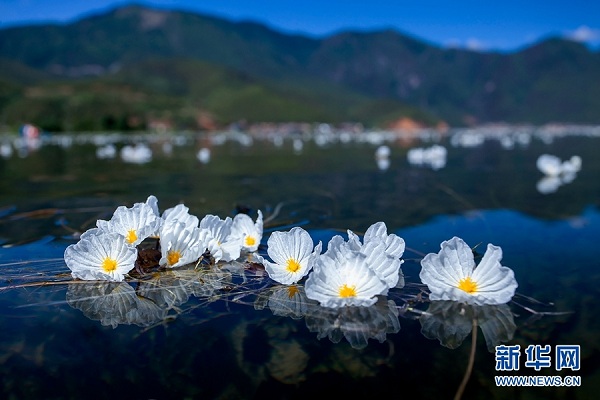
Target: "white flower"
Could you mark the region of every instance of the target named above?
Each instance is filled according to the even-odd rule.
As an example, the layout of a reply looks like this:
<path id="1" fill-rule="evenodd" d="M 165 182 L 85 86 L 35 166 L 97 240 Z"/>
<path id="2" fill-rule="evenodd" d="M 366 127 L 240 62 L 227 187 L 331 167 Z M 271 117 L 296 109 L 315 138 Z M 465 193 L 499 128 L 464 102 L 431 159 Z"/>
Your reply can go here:
<path id="1" fill-rule="evenodd" d="M 562 172 L 562 161 L 556 156 L 548 154 L 541 154 L 536 161 L 536 165 L 539 170 L 543 173 L 548 176 L 559 176 Z"/>
<path id="2" fill-rule="evenodd" d="M 373 240 L 381 239 L 386 245 L 385 253 L 393 257 L 401 258 L 405 249 L 405 241 L 401 238 L 394 234 L 387 234 L 387 228 L 384 222 L 378 222 L 371 225 L 364 234 L 363 242 L 366 244 Z"/>
<path id="3" fill-rule="evenodd" d="M 203 147 L 197 152 L 196 156 L 199 161 L 203 164 L 205 164 L 209 162 L 211 157 L 211 151 L 209 148 Z"/>
<path id="4" fill-rule="evenodd" d="M 290 231 L 286 232 L 277 231 L 272 233 L 267 242 L 267 253 L 273 262 L 267 260 L 259 255 L 257 258 L 264 266 L 270 278 L 277 282 L 288 285 L 295 283 L 307 275 L 312 267 L 314 261 L 321 252 L 321 241 L 313 248 L 313 241 L 309 234 L 303 229 L 299 227 L 294 227 Z"/>
<path id="5" fill-rule="evenodd" d="M 196 216 L 189 214 L 189 208 L 183 204 L 179 204 L 164 211 L 162 216 L 164 224 L 168 224 L 175 220 L 181 223 L 184 223 L 187 228 L 197 228 L 199 224 L 199 220 Z"/>
<path id="6" fill-rule="evenodd" d="M 384 222 L 378 222 L 371 225 L 364 234 L 363 240 L 364 244 L 361 244 L 359 237 L 350 230 L 347 231 L 348 235 L 348 249 L 361 252 L 367 256 L 366 264 L 387 284 L 388 288 L 405 286 L 402 272 L 400 268 L 402 263 L 404 262 L 401 258 L 405 249 L 405 241 L 401 238 L 394 234 L 387 234 L 387 228 Z M 334 237 L 328 246 L 327 254 L 343 243 L 343 239 Z"/>
<path id="7" fill-rule="evenodd" d="M 137 257 L 137 250 L 126 243 L 125 238 L 117 233 L 106 232 L 96 228 L 94 228 L 76 243 L 67 247 L 64 254 L 64 258 L 67 266 L 72 272 L 72 277 L 87 280 L 99 280 L 122 281 L 125 275 L 134 268 Z"/>
<path id="8" fill-rule="evenodd" d="M 152 210 L 156 217 L 160 217 L 160 214 L 158 206 L 158 199 L 153 195 L 149 195 L 146 201 L 146 204 L 150 206 Z"/>
<path id="9" fill-rule="evenodd" d="M 429 148 L 413 148 L 409 150 L 407 154 L 407 158 L 409 163 L 415 165 L 423 165 L 428 166 L 435 170 L 442 168 L 446 165 L 447 151 L 445 147 L 438 145 L 434 145 Z"/>
<path id="10" fill-rule="evenodd" d="M 547 176 L 555 177 L 564 175 L 568 176 L 572 176 L 581 170 L 582 160 L 580 156 L 576 155 L 572 156 L 570 159 L 563 161 L 557 156 L 548 154 L 541 154 L 536 161 L 536 165 L 539 170 Z"/>
<path id="11" fill-rule="evenodd" d="M 335 257 L 325 256 L 318 257 L 314 264 L 313 270 L 305 283 L 305 294 L 310 299 L 317 300 L 323 306 L 333 308 L 348 306 L 372 306 L 377 300 L 377 295 L 387 293 L 388 287 L 385 282 L 381 280 L 369 265 L 365 254 L 351 250 L 346 247 L 340 247 L 340 251 L 336 253 Z"/>
<path id="12" fill-rule="evenodd" d="M 154 214 L 158 219 L 155 235 L 158 235 L 163 225 L 168 224 L 176 220 L 185 224 L 189 228 L 198 227 L 199 220 L 196 216 L 189 214 L 189 208 L 183 204 L 179 204 L 164 211 L 161 216 L 158 205 L 158 200 L 154 195 L 150 195 L 147 199 L 145 204 L 150 206 Z"/>
<path id="13" fill-rule="evenodd" d="M 451 240 L 442 242 L 440 252 L 427 254 L 421 262 L 422 269 L 420 273 L 420 280 L 430 288 L 429 300 L 452 300 L 477 305 L 494 305 L 508 303 L 513 296 L 518 285 L 510 268 L 501 265 L 502 249 L 489 243 L 485 253 L 477 267 L 475 265 L 474 256 L 470 247 L 461 239 L 454 236 Z"/>
<path id="14" fill-rule="evenodd" d="M 206 244 L 202 241 L 199 228 L 187 228 L 185 224 L 175 220 L 164 226 L 160 233 L 161 258 L 158 264 L 171 268 L 181 266 L 197 261 L 204 252 L 206 248 Z"/>
<path id="15" fill-rule="evenodd" d="M 134 145 L 126 145 L 121 149 L 120 153 L 122 160 L 129 163 L 142 164 L 149 163 L 152 159 L 152 151 L 148 145 L 143 143 L 138 143 Z"/>
<path id="16" fill-rule="evenodd" d="M 160 224 L 160 220 L 155 214 L 151 206 L 146 203 L 135 203 L 133 207 L 129 208 L 120 205 L 115 211 L 112 217 L 109 221 L 97 220 L 97 227 L 101 230 L 109 232 L 116 232 L 124 237 L 126 243 L 132 246 L 136 246 L 145 239 L 155 234 L 157 228 Z"/>
<path id="17" fill-rule="evenodd" d="M 216 262 L 222 260 L 227 262 L 238 259 L 240 256 L 242 244 L 241 238 L 231 234 L 233 221 L 229 216 L 224 220 L 214 215 L 209 214 L 202 218 L 199 225 L 201 237 L 206 244 L 208 250 Z"/>
<path id="18" fill-rule="evenodd" d="M 576 155 L 574 155 L 568 160 L 563 161 L 562 166 L 563 173 L 568 174 L 574 174 L 580 171 L 581 169 L 582 164 L 582 160 L 580 156 Z"/>
<path id="19" fill-rule="evenodd" d="M 258 215 L 256 222 L 252 221 L 251 217 L 246 214 L 242 213 L 237 214 L 233 219 L 232 230 L 232 234 L 241 238 L 242 242 L 242 251 L 251 252 L 257 251 L 262 239 L 263 231 L 263 217 L 262 212 L 258 209 Z"/>

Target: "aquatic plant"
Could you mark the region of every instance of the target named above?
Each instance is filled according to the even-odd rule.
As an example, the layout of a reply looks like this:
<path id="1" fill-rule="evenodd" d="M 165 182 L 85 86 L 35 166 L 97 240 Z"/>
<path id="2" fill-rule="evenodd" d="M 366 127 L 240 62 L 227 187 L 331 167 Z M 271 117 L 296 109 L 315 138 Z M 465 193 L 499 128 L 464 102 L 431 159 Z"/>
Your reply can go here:
<path id="1" fill-rule="evenodd" d="M 321 250 L 321 242 L 314 246 L 313 241 L 308 232 L 300 227 L 293 227 L 290 231 L 286 232 L 276 231 L 271 234 L 267 244 L 268 248 L 267 252 L 272 261 L 259 256 L 257 261 L 263 264 L 270 278 L 277 282 L 285 284 L 292 284 L 299 281 L 308 274 Z"/>
<path id="2" fill-rule="evenodd" d="M 507 303 L 513 296 L 518 285 L 513 272 L 510 268 L 501 265 L 502 249 L 489 243 L 485 254 L 476 268 L 472 250 L 463 240 L 454 236 L 452 239 L 442 242 L 440 253 L 428 253 L 421 261 L 422 269 L 420 273 L 420 280 L 427 285 L 430 291 L 429 300 L 449 300 L 478 305 L 495 305 Z"/>

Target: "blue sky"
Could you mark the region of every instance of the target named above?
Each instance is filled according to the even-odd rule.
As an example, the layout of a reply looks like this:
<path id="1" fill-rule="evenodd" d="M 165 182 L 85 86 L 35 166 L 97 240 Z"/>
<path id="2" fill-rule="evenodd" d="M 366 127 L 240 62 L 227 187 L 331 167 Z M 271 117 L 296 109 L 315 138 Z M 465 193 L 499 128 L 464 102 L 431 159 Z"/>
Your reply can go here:
<path id="1" fill-rule="evenodd" d="M 213 15 L 236 21 L 251 20 L 264 23 L 273 28 L 284 32 L 323 36 L 344 30 L 373 30 L 391 28 L 437 45 L 466 47 L 470 49 L 511 51 L 530 44 L 550 35 L 568 37 L 589 43 L 596 48 L 600 48 L 600 2 L 592 0 L 576 0 L 568 1 L 546 0 L 455 1 L 435 0 L 371 0 L 367 1 L 337 0 L 141 0 L 135 2 L 162 8 L 191 10 L 199 13 Z M 105 11 L 116 6 L 132 2 L 121 0 L 0 0 L 0 27 L 43 22 L 54 22 L 67 23 L 82 16 Z"/>

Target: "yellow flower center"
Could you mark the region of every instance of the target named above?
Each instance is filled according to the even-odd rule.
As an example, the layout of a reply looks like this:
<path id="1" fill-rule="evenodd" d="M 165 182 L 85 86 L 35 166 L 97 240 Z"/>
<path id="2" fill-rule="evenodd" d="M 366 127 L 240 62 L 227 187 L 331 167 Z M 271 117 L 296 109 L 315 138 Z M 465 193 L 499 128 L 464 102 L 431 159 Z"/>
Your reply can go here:
<path id="1" fill-rule="evenodd" d="M 461 279 L 458 284 L 458 288 L 470 294 L 476 293 L 477 289 L 477 283 L 472 280 L 470 276 L 465 278 Z"/>
<path id="2" fill-rule="evenodd" d="M 354 297 L 356 296 L 356 292 L 355 285 L 351 286 L 349 286 L 345 284 L 340 287 L 339 292 L 339 297 L 343 298 Z"/>
<path id="3" fill-rule="evenodd" d="M 245 245 L 248 246 L 254 246 L 256 243 L 256 239 L 252 236 L 246 236 L 245 241 Z"/>
<path id="4" fill-rule="evenodd" d="M 126 240 L 129 244 L 133 244 L 138 238 L 137 235 L 136 230 L 132 229 L 130 230 L 129 230 L 127 235 Z"/>
<path id="5" fill-rule="evenodd" d="M 290 258 L 289 260 L 288 258 L 286 265 L 286 269 L 290 272 L 297 272 L 300 268 L 301 267 L 299 262 L 294 259 Z"/>
<path id="6" fill-rule="evenodd" d="M 291 299 L 298 293 L 299 293 L 299 290 L 296 285 L 292 285 L 288 287 L 288 298 Z"/>
<path id="7" fill-rule="evenodd" d="M 173 265 L 179 261 L 181 257 L 181 253 L 177 250 L 169 250 L 167 254 L 167 261 L 169 265 Z"/>
<path id="8" fill-rule="evenodd" d="M 117 268 L 117 262 L 116 260 L 109 257 L 106 257 L 103 261 L 101 267 L 103 271 L 109 273 L 115 271 Z"/>

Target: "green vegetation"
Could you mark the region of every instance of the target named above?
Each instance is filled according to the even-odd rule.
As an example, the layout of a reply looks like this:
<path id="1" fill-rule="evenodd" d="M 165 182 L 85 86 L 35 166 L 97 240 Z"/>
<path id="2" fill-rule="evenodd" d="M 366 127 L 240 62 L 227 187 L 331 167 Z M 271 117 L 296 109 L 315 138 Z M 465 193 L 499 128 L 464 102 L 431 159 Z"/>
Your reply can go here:
<path id="1" fill-rule="evenodd" d="M 27 121 L 49 131 L 80 130 L 139 130 L 161 125 L 169 128 L 208 129 L 236 122 L 360 122 L 368 126 L 383 126 L 400 118 L 410 118 L 430 126 L 442 121 L 457 125 L 493 122 L 530 123 L 562 122 L 575 123 L 600 123 L 600 98 L 597 94 L 600 77 L 600 54 L 574 42 L 553 38 L 511 54 L 473 52 L 459 49 L 441 49 L 391 30 L 367 33 L 347 32 L 320 39 L 282 34 L 259 24 L 234 22 L 190 13 L 128 6 L 65 25 L 40 25 L 0 30 L 0 124 L 13 130 Z"/>
<path id="2" fill-rule="evenodd" d="M 396 100 L 378 101 L 337 87 L 328 96 L 287 85 L 254 78 L 236 71 L 195 60 L 183 59 L 152 59 L 123 67 L 118 72 L 97 77 L 45 80 L 32 85 L 0 84 L 0 115 L 4 124 L 14 129 L 24 122 L 33 122 L 45 131 L 57 131 L 142 130 L 159 124 L 174 129 L 208 129 L 240 121 L 249 123 L 262 122 L 330 122 L 359 121 L 368 124 L 375 124 L 394 115 L 422 115 L 424 119 L 433 120 L 429 116 Z"/>

